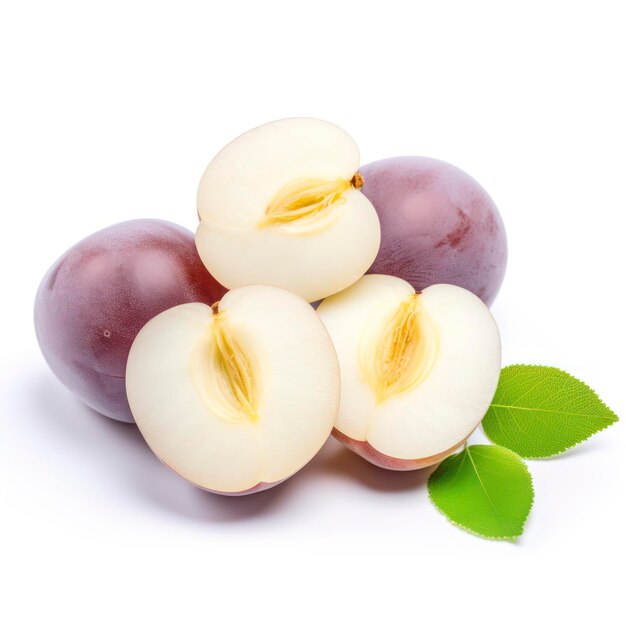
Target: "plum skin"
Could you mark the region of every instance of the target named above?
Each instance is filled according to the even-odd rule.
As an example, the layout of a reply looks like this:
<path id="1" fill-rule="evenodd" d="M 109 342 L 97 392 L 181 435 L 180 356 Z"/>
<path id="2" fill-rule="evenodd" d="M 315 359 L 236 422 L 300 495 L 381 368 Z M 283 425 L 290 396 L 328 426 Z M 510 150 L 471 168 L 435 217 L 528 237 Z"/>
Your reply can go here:
<path id="1" fill-rule="evenodd" d="M 395 275 L 409 282 L 418 292 L 433 284 L 447 283 L 466 288 L 476 294 L 489 306 L 496 297 L 505 273 L 507 258 L 507 243 L 504 225 L 495 203 L 477 181 L 460 169 L 446 162 L 426 157 L 406 156 L 383 159 L 359 168 L 365 182 L 361 189 L 377 210 L 381 224 L 381 248 L 368 273 Z"/>
<path id="2" fill-rule="evenodd" d="M 362 457 L 370 463 L 383 469 L 399 471 L 410 471 L 422 469 L 439 463 L 456 451 L 462 445 L 466 442 L 472 433 L 469 433 L 467 437 L 450 448 L 432 456 L 418 459 L 401 459 L 387 455 L 377 450 L 366 441 L 359 441 L 347 436 L 335 428 L 332 432 L 333 437 L 343 444 L 346 448 Z"/>
<path id="3" fill-rule="evenodd" d="M 103 415 L 124 422 L 134 422 L 126 397 L 125 382 L 126 362 L 131 345 L 139 330 L 154 316 L 171 307 L 188 302 L 201 302 L 211 305 L 222 297 L 226 291 L 208 272 L 197 254 L 193 232 L 175 224 L 155 219 L 138 219 L 117 224 L 94 233 L 73 246 L 56 261 L 42 279 L 35 299 L 34 316 L 36 334 L 42 352 L 50 368 L 60 381 L 86 404 Z"/>
<path id="4" fill-rule="evenodd" d="M 262 482 L 246 490 L 237 492 L 227 492 L 219 491 L 215 490 L 205 489 L 204 490 L 210 493 L 217 495 L 233 497 L 237 497 L 242 496 L 251 495 L 265 491 L 277 485 L 282 483 L 286 479 L 278 481 L 269 483 L 264 483 Z"/>

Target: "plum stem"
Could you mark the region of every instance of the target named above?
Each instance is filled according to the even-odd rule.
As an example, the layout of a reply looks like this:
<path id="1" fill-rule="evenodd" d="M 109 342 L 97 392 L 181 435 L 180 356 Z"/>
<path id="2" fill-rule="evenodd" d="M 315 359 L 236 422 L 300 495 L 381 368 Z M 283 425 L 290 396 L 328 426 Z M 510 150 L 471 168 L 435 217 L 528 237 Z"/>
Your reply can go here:
<path id="1" fill-rule="evenodd" d="M 352 186 L 356 189 L 360 189 L 363 185 L 364 183 L 364 179 L 362 175 L 357 171 L 354 175 L 350 182 Z"/>

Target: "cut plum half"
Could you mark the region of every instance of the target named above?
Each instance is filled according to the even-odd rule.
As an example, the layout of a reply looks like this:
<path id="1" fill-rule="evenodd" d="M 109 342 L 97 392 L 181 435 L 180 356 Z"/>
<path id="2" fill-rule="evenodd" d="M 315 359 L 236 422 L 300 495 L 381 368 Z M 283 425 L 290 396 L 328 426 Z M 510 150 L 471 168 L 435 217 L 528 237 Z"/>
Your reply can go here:
<path id="1" fill-rule="evenodd" d="M 331 432 L 339 405 L 340 381 L 338 361 L 328 333 L 312 307 L 298 296 L 272 286 L 249 286 L 230 291 L 213 307 L 198 303 L 185 304 L 165 311 L 146 324 L 135 339 L 128 360 L 126 381 L 129 403 L 136 422 L 151 449 L 170 468 L 199 487 L 216 492 L 230 494 L 250 493 L 273 486 L 295 473 L 317 453 Z"/>
<path id="2" fill-rule="evenodd" d="M 484 416 L 495 392 L 501 367 L 501 349 L 498 328 L 486 305 L 476 296 L 463 288 L 444 284 L 430 286 L 419 294 L 403 279 L 385 275 L 367 275 L 349 288 L 323 301 L 317 310 L 335 345 L 341 369 L 341 402 L 334 432 L 337 439 L 372 463 L 388 469 L 405 470 L 418 469 L 439 462 L 465 442 Z"/>
<path id="3" fill-rule="evenodd" d="M 310 118 L 292 118 L 265 124 L 240 136 L 219 152 L 204 172 L 198 190 L 197 203 L 200 222 L 196 235 L 196 242 L 201 259 L 219 282 L 230 288 L 256 284 L 269 284 L 287 289 L 312 302 L 344 289 L 360 278 L 374 262 L 380 243 L 380 226 L 376 210 L 360 190 L 363 180 L 358 171 L 360 159 L 358 147 L 347 133 L 331 123 Z"/>

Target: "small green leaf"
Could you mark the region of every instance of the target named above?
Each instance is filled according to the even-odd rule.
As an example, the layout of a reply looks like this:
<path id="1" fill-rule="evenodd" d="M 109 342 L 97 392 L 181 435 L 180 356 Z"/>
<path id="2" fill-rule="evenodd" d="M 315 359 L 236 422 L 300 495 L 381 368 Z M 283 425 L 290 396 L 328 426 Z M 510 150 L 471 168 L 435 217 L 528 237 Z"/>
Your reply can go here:
<path id="1" fill-rule="evenodd" d="M 616 422 L 618 418 L 598 397 L 596 393 L 584 383 L 563 371 L 552 367 L 524 365 L 515 365 L 503 368 L 493 401 L 482 423 L 485 434 L 495 443 L 510 449 L 525 458 L 546 458 L 562 452 Z"/>
<path id="2" fill-rule="evenodd" d="M 444 460 L 429 478 L 428 487 L 430 499 L 454 524 L 483 537 L 495 539 L 512 539 L 521 535 L 532 505 L 534 495 L 531 476 L 525 463 L 511 451 L 496 445 L 472 445 Z"/>

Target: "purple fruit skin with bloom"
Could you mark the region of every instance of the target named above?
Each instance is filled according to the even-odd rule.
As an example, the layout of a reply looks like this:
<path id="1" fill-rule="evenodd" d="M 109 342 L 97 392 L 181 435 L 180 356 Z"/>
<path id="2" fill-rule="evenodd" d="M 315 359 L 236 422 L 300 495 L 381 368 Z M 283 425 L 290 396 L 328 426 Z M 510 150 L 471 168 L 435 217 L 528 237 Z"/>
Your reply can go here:
<path id="1" fill-rule="evenodd" d="M 405 156 L 377 161 L 359 168 L 365 182 L 361 190 L 373 204 L 380 218 L 382 235 L 379 253 L 368 273 L 390 274 L 403 278 L 419 291 L 433 284 L 446 283 L 464 287 L 477 295 L 489 306 L 495 298 L 504 277 L 507 259 L 507 243 L 505 229 L 496 205 L 484 189 L 469 175 L 451 164 L 427 157 Z"/>
<path id="2" fill-rule="evenodd" d="M 128 354 L 133 341 L 140 329 L 154 316 L 171 307 L 188 302 L 202 302 L 210 305 L 220 299 L 226 290 L 208 273 L 197 254 L 193 233 L 175 224 L 160 220 L 140 219 L 114 225 L 92 234 L 71 248 L 56 261 L 43 278 L 35 298 L 35 328 L 40 347 L 49 366 L 60 381 L 86 404 L 100 413 L 119 421 L 133 422 L 125 391 L 125 371 Z"/>

